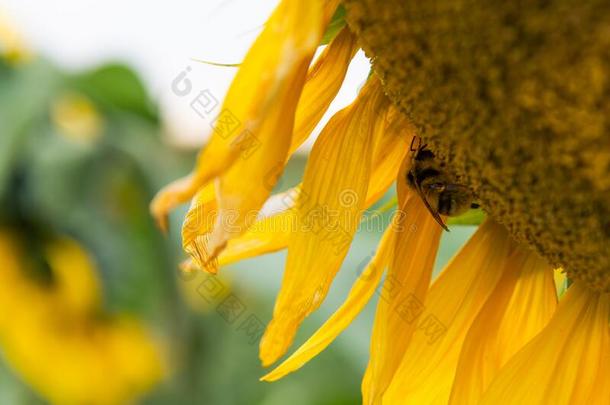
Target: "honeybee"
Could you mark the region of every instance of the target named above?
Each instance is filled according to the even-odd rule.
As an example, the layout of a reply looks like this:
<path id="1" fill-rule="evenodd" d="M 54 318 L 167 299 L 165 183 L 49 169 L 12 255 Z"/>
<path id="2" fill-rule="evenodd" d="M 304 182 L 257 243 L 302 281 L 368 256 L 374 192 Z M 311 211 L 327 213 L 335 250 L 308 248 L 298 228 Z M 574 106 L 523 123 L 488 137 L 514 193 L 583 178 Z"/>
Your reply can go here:
<path id="1" fill-rule="evenodd" d="M 408 183 L 420 196 L 433 217 L 441 226 L 444 230 L 449 231 L 442 219 L 440 215 L 449 216 L 458 216 L 465 212 L 471 208 L 477 208 L 480 206 L 473 202 L 474 197 L 472 193 L 466 186 L 453 183 L 451 179 L 445 172 L 435 157 L 434 153 L 427 148 L 427 144 L 422 145 L 420 137 L 413 137 L 410 148 L 412 155 L 412 164 L 407 176 Z M 418 146 L 414 147 L 417 139 Z"/>

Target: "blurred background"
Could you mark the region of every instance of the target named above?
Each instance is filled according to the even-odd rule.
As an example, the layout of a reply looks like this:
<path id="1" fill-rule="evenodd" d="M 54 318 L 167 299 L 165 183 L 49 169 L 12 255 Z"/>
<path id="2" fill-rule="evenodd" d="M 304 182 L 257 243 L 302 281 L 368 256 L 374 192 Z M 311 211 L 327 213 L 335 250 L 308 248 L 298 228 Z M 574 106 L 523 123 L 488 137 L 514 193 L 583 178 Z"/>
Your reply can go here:
<path id="1" fill-rule="evenodd" d="M 172 214 L 170 235 L 166 238 L 157 231 L 148 213 L 148 204 L 159 188 L 191 170 L 197 152 L 210 134 L 210 119 L 191 108 L 191 100 L 203 90 L 221 102 L 236 69 L 199 62 L 239 63 L 277 1 L 235 0 L 162 2 L 70 0 L 0 0 L 0 404 L 265 404 L 358 404 L 361 375 L 366 365 L 374 302 L 333 345 L 300 371 L 272 384 L 257 381 L 265 372 L 258 362 L 258 338 L 269 319 L 281 279 L 285 251 L 227 266 L 218 277 L 180 272 L 178 265 L 184 258 L 178 233 L 186 207 Z M 296 340 L 299 345 L 339 306 L 378 243 L 382 228 L 360 231 L 324 305 L 306 321 Z M 344 86 L 323 122 L 353 99 L 369 71 L 369 63 L 361 52 L 352 63 Z M 436 267 L 440 268 L 475 229 L 464 225 L 444 235 Z M 300 181 L 311 141 L 291 160 L 277 191 L 287 189 Z M 388 223 L 390 212 L 378 214 Z M 189 88 L 175 86 L 187 79 Z M 380 205 L 392 197 L 393 189 Z"/>

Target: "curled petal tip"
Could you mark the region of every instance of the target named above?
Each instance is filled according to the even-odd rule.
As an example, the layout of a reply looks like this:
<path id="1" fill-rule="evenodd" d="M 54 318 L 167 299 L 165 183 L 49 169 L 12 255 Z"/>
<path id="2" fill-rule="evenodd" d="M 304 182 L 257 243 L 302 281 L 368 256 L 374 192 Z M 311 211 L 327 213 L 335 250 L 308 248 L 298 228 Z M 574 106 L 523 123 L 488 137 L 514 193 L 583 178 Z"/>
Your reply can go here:
<path id="1" fill-rule="evenodd" d="M 209 239 L 208 247 L 209 255 L 206 263 L 213 261 L 217 261 L 219 255 L 223 252 L 226 247 L 231 236 L 225 231 L 221 222 L 217 221 L 213 231 Z"/>
<path id="2" fill-rule="evenodd" d="M 179 269 L 184 273 L 191 273 L 196 270 L 196 266 L 195 265 L 191 259 L 186 259 L 179 264 Z"/>
<path id="3" fill-rule="evenodd" d="M 221 240 L 211 240 L 209 247 L 210 253 L 208 258 L 204 264 L 205 268 L 210 267 L 213 262 L 218 260 L 218 257 L 227 246 L 227 239 Z"/>
<path id="4" fill-rule="evenodd" d="M 200 184 L 193 175 L 190 175 L 169 184 L 159 191 L 150 204 L 150 211 L 157 224 L 161 231 L 167 234 L 169 228 L 168 223 L 168 214 L 179 205 L 186 202 L 192 198 L 197 191 Z"/>
<path id="5" fill-rule="evenodd" d="M 272 366 L 277 360 L 279 356 L 273 353 L 269 353 L 269 350 L 262 347 L 261 345 L 260 352 L 260 357 L 261 365 L 265 368 Z M 262 377 L 263 378 L 267 378 L 267 374 L 266 376 Z"/>
<path id="6" fill-rule="evenodd" d="M 165 235 L 167 235 L 169 230 L 169 223 L 168 219 L 170 208 L 170 204 L 168 204 L 169 195 L 165 190 L 161 190 L 155 197 L 152 201 L 150 205 L 150 212 L 157 226 L 161 231 Z"/>
<path id="7" fill-rule="evenodd" d="M 155 211 L 151 206 L 151 214 L 154 220 L 157 227 L 161 232 L 164 236 L 167 236 L 169 232 L 169 225 L 168 214 L 166 213 L 155 212 Z"/>
<path id="8" fill-rule="evenodd" d="M 260 343 L 259 356 L 263 366 L 268 367 L 277 362 L 287 351 L 295 338 L 297 324 L 288 324 L 288 322 L 294 322 L 294 320 L 281 319 L 280 321 L 274 319 L 269 323 Z"/>
<path id="9" fill-rule="evenodd" d="M 259 359 L 260 357 L 261 365 L 265 368 L 267 368 L 271 366 L 278 360 L 280 356 L 276 353 L 268 348 L 261 345 L 260 350 L 260 354 Z"/>
<path id="10" fill-rule="evenodd" d="M 218 267 L 215 256 L 212 256 L 202 263 L 201 268 L 201 269 L 209 274 L 216 275 L 218 274 Z"/>

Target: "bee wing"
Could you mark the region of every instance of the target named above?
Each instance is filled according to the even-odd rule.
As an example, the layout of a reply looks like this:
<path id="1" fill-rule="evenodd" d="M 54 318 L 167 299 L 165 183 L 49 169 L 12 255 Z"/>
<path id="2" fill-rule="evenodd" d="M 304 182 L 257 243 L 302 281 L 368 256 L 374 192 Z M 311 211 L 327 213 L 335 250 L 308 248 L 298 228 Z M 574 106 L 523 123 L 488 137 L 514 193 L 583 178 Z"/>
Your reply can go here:
<path id="1" fill-rule="evenodd" d="M 450 192 L 459 202 L 460 206 L 461 205 L 469 206 L 469 208 L 477 208 L 480 206 L 477 204 L 472 202 L 474 197 L 472 191 L 467 187 L 461 184 L 450 183 L 446 185 L 446 191 Z"/>
<path id="2" fill-rule="evenodd" d="M 457 191 L 465 193 L 471 194 L 471 192 L 469 188 L 461 184 L 449 183 L 445 185 L 445 189 L 448 191 Z"/>
<path id="3" fill-rule="evenodd" d="M 428 210 L 433 217 L 445 231 L 449 232 L 448 228 L 444 223 L 442 219 L 438 213 L 432 208 L 427 199 L 427 198 L 421 189 L 421 188 L 418 183 L 416 188 L 418 193 L 425 205 Z"/>

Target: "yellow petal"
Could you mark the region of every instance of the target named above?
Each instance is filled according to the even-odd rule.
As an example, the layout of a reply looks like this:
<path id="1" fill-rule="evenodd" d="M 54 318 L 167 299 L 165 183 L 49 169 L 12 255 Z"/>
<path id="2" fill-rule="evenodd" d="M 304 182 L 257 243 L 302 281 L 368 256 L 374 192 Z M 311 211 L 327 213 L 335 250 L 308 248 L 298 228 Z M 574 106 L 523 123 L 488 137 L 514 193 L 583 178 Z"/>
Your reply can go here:
<path id="1" fill-rule="evenodd" d="M 213 228 L 217 215 L 217 204 L 215 198 L 215 191 L 214 187 L 204 187 L 196 195 L 188 211 L 183 224 L 182 231 L 182 242 L 183 248 L 190 256 L 197 267 L 213 274 L 217 273 L 218 265 L 217 261 L 211 257 L 208 244 L 209 240 L 209 235 Z"/>
<path id="2" fill-rule="evenodd" d="M 546 328 L 512 358 L 500 371 L 481 400 L 480 404 L 610 404 L 610 385 L 607 380 L 610 370 L 610 332 L 608 322 L 610 314 L 610 295 L 595 293 L 588 290 L 585 286 L 575 283 L 568 290 L 554 316 Z"/>
<path id="3" fill-rule="evenodd" d="M 309 70 L 304 87 L 297 106 L 294 123 L 294 130 L 287 158 L 302 144 L 322 117 L 339 90 L 346 74 L 349 63 L 357 49 L 356 39 L 346 27 L 327 47 Z M 206 261 L 210 260 L 215 262 L 213 255 L 214 245 L 210 245 L 210 227 L 207 221 L 214 222 L 216 216 L 206 215 L 205 229 L 197 230 L 193 225 L 192 217 L 198 218 L 204 212 L 210 212 L 210 207 L 198 207 L 205 202 L 196 197 L 189 211 L 186 221 L 191 234 L 188 242 L 183 242 L 187 253 L 192 254 L 196 265 L 209 271 L 215 273 L 217 269 L 216 263 L 203 266 L 200 258 L 205 256 Z M 261 240 L 254 240 L 253 235 L 275 223 L 264 219 L 254 223 L 259 227 L 256 233 L 248 232 L 237 246 L 237 250 L 242 252 L 244 248 L 252 248 L 253 253 L 265 245 L 260 242 L 269 241 L 268 251 L 280 249 L 286 246 L 277 247 L 277 236 L 283 236 L 287 245 L 287 231 L 277 235 L 263 233 Z M 260 182 L 265 187 L 264 194 L 271 190 L 283 169 L 283 164 L 276 162 L 268 171 Z M 252 138 L 244 144 L 244 148 L 251 148 L 251 154 L 259 144 L 258 139 Z M 219 261 L 225 262 L 228 257 L 234 260 L 242 256 L 233 250 Z M 235 224 L 235 218 L 231 218 L 232 226 L 239 226 L 249 229 L 249 223 Z M 238 233 L 234 232 L 223 236 L 230 242 L 229 236 L 235 237 Z M 209 194 L 211 187 L 206 187 L 205 195 Z M 283 100 L 278 100 L 278 107 L 282 107 Z M 241 175 L 243 183 L 249 181 Z M 327 3 L 325 13 L 330 11 Z M 213 243 L 222 245 L 222 240 Z M 216 210 L 218 205 L 214 205 L 211 209 Z M 237 175 L 239 168 L 234 168 Z M 290 113 L 284 110 L 282 114 Z M 218 219 L 226 221 L 226 213 L 224 219 Z M 209 205 L 209 200 L 204 201 Z M 245 209 L 253 207 L 241 207 Z M 244 155 L 249 152 L 245 150 Z"/>
<path id="4" fill-rule="evenodd" d="M 289 155 L 293 152 L 306 140 L 325 113 L 341 87 L 351 60 L 358 49 L 356 37 L 345 27 L 330 43 L 309 70 L 304 88 L 296 110 L 295 126 Z"/>
<path id="5" fill-rule="evenodd" d="M 384 104 L 385 110 L 380 114 L 376 123 L 378 127 L 376 130 L 381 131 L 382 135 L 377 137 L 373 155 L 373 173 L 370 180 L 367 196 L 367 207 L 371 205 L 384 195 L 392 183 L 397 180 L 401 184 L 400 189 L 407 184 L 401 181 L 399 171 L 409 150 L 411 140 L 415 133 L 415 129 L 405 115 L 390 103 L 388 98 L 387 104 Z"/>
<path id="6" fill-rule="evenodd" d="M 281 250 L 287 247 L 291 233 L 294 214 L 294 210 L 287 210 L 282 212 L 260 220 L 255 223 L 248 231 L 238 238 L 230 240 L 225 250 L 223 250 L 218 259 L 221 266 L 233 263 L 242 260 Z"/>
<path id="7" fill-rule="evenodd" d="M 294 202 L 298 196 L 300 185 L 282 193 L 276 194 L 273 198 L 280 201 L 284 208 L 260 218 L 240 237 L 230 240 L 218 258 L 211 257 L 209 246 L 209 235 L 216 220 L 216 203 L 214 189 L 206 187 L 200 191 L 194 199 L 185 219 L 182 231 L 183 248 L 192 258 L 182 266 L 190 271 L 200 269 L 213 274 L 217 273 L 218 267 L 251 257 L 280 250 L 287 246 L 289 237 L 294 228 L 295 219 Z"/>
<path id="8" fill-rule="evenodd" d="M 271 364 L 284 354 L 292 341 L 296 330 L 304 318 L 320 305 L 349 248 L 364 208 L 371 169 L 375 120 L 379 105 L 385 100 L 378 80 L 374 79 L 368 82 L 355 102 L 335 115 L 324 129 L 313 148 L 306 168 L 297 210 L 297 229 L 290 238 L 286 269 L 281 289 L 275 304 L 274 315 L 261 341 L 260 350 L 261 359 L 265 365 Z"/>
<path id="9" fill-rule="evenodd" d="M 447 404 L 462 344 L 471 325 L 481 308 L 501 277 L 502 271 L 513 245 L 505 229 L 501 225 L 489 220 L 484 222 L 466 244 L 448 264 L 431 287 L 420 317 L 418 327 L 395 375 L 383 399 L 385 403 L 391 404 L 406 401 L 410 403 Z"/>
<path id="10" fill-rule="evenodd" d="M 362 385 L 363 404 L 379 404 L 399 365 L 413 333 L 418 326 L 419 311 L 425 300 L 438 247 L 442 229 L 430 214 L 419 197 L 414 195 L 410 196 L 402 181 L 398 185 L 400 207 L 407 220 L 398 232 L 396 238 L 393 258 L 381 292 L 376 314 L 371 342 L 369 362 Z"/>
<path id="11" fill-rule="evenodd" d="M 391 226 L 385 232 L 380 243 L 378 250 L 354 284 L 346 300 L 338 310 L 297 350 L 286 360 L 271 372 L 260 379 L 269 382 L 275 381 L 298 369 L 326 348 L 355 318 L 369 301 L 379 284 L 382 275 L 388 263 L 393 248 L 395 232 Z"/>
<path id="12" fill-rule="evenodd" d="M 373 163 L 373 172 L 370 177 L 365 206 L 369 207 L 385 194 L 388 189 L 395 180 L 402 161 L 408 151 L 410 140 L 414 130 L 403 114 L 398 112 L 388 101 L 381 107 L 375 123 L 376 131 L 380 131 L 379 140 L 375 148 Z M 289 237 L 296 221 L 296 212 L 293 208 L 297 193 L 293 190 L 286 193 L 282 200 L 286 209 L 270 216 L 256 221 L 247 232 L 237 238 L 230 240 L 226 249 L 219 255 L 219 264 L 224 265 L 248 258 L 284 249 L 288 246 Z M 300 189 L 300 185 L 294 189 Z"/>
<path id="13" fill-rule="evenodd" d="M 51 243 L 45 248 L 46 260 L 53 273 L 55 282 L 53 290 L 68 309 L 77 314 L 88 314 L 99 305 L 101 301 L 99 280 L 95 271 L 95 264 L 86 252 L 74 241 L 65 237 Z"/>
<path id="14" fill-rule="evenodd" d="M 256 170 L 253 174 L 268 173 L 269 167 L 257 168 L 257 164 L 264 160 L 260 156 L 270 152 L 271 167 L 279 162 L 284 163 L 291 141 L 296 104 L 300 96 L 308 66 L 322 36 L 328 13 L 324 8 L 336 7 L 336 1 L 325 2 L 320 0 L 309 2 L 282 0 L 266 24 L 262 32 L 251 47 L 235 77 L 227 94 L 221 111 L 215 122 L 211 140 L 199 156 L 195 169 L 192 174 L 171 184 L 159 192 L 151 205 L 151 211 L 161 226 L 166 228 L 166 214 L 176 206 L 191 199 L 199 189 L 223 173 L 237 162 L 250 161 L 249 169 Z M 225 184 L 218 192 L 231 198 L 232 188 Z M 254 179 L 259 186 L 263 176 Z M 219 204 L 220 210 L 224 208 L 223 204 Z"/>
<path id="15" fill-rule="evenodd" d="M 543 329 L 549 322 L 557 306 L 557 298 L 553 276 L 553 271 L 546 262 L 535 253 L 522 247 L 517 247 L 507 263 L 502 277 L 472 325 L 464 342 L 457 369 L 450 404 L 467 404 L 478 403 L 483 393 L 503 365 L 519 350 Z"/>
<path id="16" fill-rule="evenodd" d="M 226 245 L 229 240 L 243 234 L 256 220 L 256 213 L 266 200 L 278 179 L 286 162 L 292 153 L 307 138 L 324 114 L 340 88 L 351 60 L 357 49 L 355 38 L 346 27 L 331 43 L 308 72 L 304 86 L 302 72 L 296 72 L 292 85 L 286 87 L 286 95 L 276 97 L 277 108 L 269 109 L 267 121 L 273 124 L 269 128 L 262 126 L 258 139 L 248 141 L 242 157 L 221 178 L 218 186 L 219 194 L 219 211 L 217 221 L 209 243 L 212 256 Z M 310 58 L 303 64 L 302 69 L 307 69 Z M 231 228 L 226 226 L 227 219 L 231 219 Z M 291 136 L 287 135 L 293 131 L 293 115 L 294 117 L 294 132 Z M 273 119 L 274 112 L 278 116 Z M 248 148 L 252 148 L 251 155 Z M 277 136 L 283 134 L 287 136 Z"/>
<path id="17" fill-rule="evenodd" d="M 254 222 L 258 212 L 271 193 L 287 160 L 293 128 L 293 119 L 309 60 L 305 60 L 291 80 L 290 86 L 286 86 L 276 100 L 277 106 L 268 111 L 259 132 L 249 135 L 242 141 L 244 146 L 243 155 L 218 179 L 217 186 L 218 216 L 209 240 L 211 255 L 215 256 L 226 244 L 228 240 L 245 232 Z"/>
<path id="18" fill-rule="evenodd" d="M 246 233 L 235 239 L 230 240 L 226 249 L 223 250 L 218 259 L 220 265 L 224 265 L 255 256 L 273 252 L 283 249 L 287 246 L 290 235 L 295 229 L 296 213 L 294 209 L 294 204 L 300 192 L 300 185 L 285 192 L 274 195 L 273 199 L 279 202 L 283 208 L 259 219 L 250 227 Z"/>

